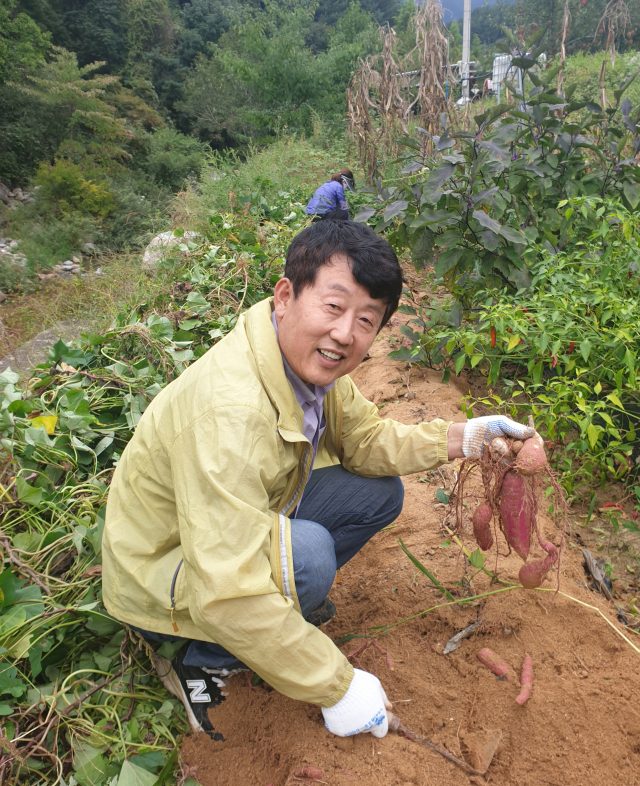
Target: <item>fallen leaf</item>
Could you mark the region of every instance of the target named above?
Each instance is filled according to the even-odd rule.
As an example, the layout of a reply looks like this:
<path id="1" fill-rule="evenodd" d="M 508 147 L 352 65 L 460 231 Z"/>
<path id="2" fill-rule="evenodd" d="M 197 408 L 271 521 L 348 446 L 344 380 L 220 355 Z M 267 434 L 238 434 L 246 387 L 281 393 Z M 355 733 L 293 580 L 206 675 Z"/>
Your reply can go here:
<path id="1" fill-rule="evenodd" d="M 90 568 L 83 573 L 79 578 L 87 578 L 97 576 L 102 576 L 102 565 L 98 564 L 100 565 L 95 565 Z"/>
<path id="2" fill-rule="evenodd" d="M 56 424 L 59 419 L 55 416 L 39 416 L 30 420 L 30 424 L 37 428 L 43 426 L 49 436 L 54 434 Z"/>

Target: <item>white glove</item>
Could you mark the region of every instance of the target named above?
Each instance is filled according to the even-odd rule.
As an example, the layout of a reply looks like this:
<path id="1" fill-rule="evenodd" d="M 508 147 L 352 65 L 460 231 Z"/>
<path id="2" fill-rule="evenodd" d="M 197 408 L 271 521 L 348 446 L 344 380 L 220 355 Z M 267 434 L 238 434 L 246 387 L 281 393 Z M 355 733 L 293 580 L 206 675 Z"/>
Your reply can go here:
<path id="1" fill-rule="evenodd" d="M 466 458 L 480 458 L 484 451 L 485 446 L 490 444 L 497 437 L 508 437 L 524 441 L 535 435 L 535 429 L 520 424 L 504 416 L 485 416 L 468 420 L 464 427 L 462 447 L 463 453 Z"/>
<path id="2" fill-rule="evenodd" d="M 338 736 L 344 737 L 366 732 L 371 732 L 376 738 L 382 738 L 388 733 L 389 719 L 386 709 L 391 711 L 392 707 L 378 678 L 372 674 L 358 669 L 354 669 L 354 677 L 345 695 L 334 706 L 327 708 L 322 708 L 326 728 L 332 733 Z"/>

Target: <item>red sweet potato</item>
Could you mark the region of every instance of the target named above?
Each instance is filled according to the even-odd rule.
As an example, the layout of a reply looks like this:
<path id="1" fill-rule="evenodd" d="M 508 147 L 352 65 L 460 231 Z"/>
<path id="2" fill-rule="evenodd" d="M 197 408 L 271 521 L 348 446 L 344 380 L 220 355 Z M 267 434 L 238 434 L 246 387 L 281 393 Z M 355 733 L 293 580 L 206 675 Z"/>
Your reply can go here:
<path id="1" fill-rule="evenodd" d="M 552 544 L 544 541 L 540 541 L 541 547 L 547 552 L 547 556 L 543 559 L 535 560 L 523 566 L 519 572 L 519 579 L 521 584 L 528 589 L 534 589 L 540 587 L 552 565 L 557 561 L 558 555 L 556 547 Z"/>
<path id="2" fill-rule="evenodd" d="M 503 677 L 508 682 L 520 685 L 516 674 L 512 667 L 488 648 L 483 648 L 476 654 L 481 663 L 487 667 L 495 674 L 499 677 Z"/>
<path id="3" fill-rule="evenodd" d="M 530 545 L 531 519 L 532 515 L 531 504 L 527 496 L 526 481 L 521 475 L 510 470 L 505 476 L 502 484 L 501 493 L 500 510 L 502 523 L 505 536 L 511 548 L 526 562 L 529 553 Z"/>
<path id="4" fill-rule="evenodd" d="M 526 653 L 523 663 L 521 674 L 521 691 L 519 695 L 516 699 L 516 702 L 521 705 L 525 703 L 530 697 L 532 686 L 533 677 L 532 660 L 530 655 Z"/>
<path id="5" fill-rule="evenodd" d="M 492 509 L 487 503 L 482 503 L 476 509 L 473 515 L 472 520 L 473 530 L 475 538 L 480 548 L 485 552 L 492 547 L 494 541 L 491 529 Z"/>
<path id="6" fill-rule="evenodd" d="M 544 448 L 544 442 L 537 433 L 535 436 L 525 441 L 517 456 L 514 466 L 518 473 L 525 476 L 532 476 L 543 470 L 547 464 L 547 460 Z"/>

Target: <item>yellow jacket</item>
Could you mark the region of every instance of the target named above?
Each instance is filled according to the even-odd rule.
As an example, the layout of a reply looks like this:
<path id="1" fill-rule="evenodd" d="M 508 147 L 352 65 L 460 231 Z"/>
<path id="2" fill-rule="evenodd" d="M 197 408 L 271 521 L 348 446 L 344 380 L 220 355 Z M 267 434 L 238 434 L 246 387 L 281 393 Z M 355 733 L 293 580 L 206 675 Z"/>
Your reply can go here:
<path id="1" fill-rule="evenodd" d="M 103 599 L 111 616 L 146 630 L 219 643 L 260 675 L 270 685 L 287 696 L 329 708 L 346 693 L 354 670 L 329 637 L 301 617 L 294 581 L 289 517 L 301 498 L 312 457 L 311 445 L 302 434 L 303 414 L 285 374 L 278 342 L 271 320 L 272 299 L 258 303 L 239 318 L 236 328 L 160 393 L 145 412 L 116 469 L 109 495 L 103 542 Z M 440 420 L 411 426 L 380 418 L 376 406 L 364 398 L 347 375 L 326 394 L 324 409 L 327 426 L 319 445 L 315 468 L 340 463 L 352 473 L 369 477 L 403 475 L 431 468 L 447 461 L 447 422 Z"/>

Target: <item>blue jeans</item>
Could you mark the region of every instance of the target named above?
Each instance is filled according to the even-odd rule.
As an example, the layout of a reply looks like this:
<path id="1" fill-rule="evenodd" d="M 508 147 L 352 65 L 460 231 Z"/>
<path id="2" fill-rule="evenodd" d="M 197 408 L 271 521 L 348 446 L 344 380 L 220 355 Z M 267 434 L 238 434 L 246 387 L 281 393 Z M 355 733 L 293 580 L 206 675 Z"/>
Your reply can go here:
<path id="1" fill-rule="evenodd" d="M 312 471 L 295 518 L 291 520 L 291 537 L 295 584 L 302 613 L 305 617 L 325 600 L 334 581 L 336 570 L 345 564 L 380 530 L 394 521 L 402 510 L 404 490 L 399 477 L 367 478 L 355 475 L 338 465 Z M 244 667 L 239 660 L 220 645 L 207 642 L 192 640 L 184 658 L 185 665 L 215 669 L 232 669 Z M 179 637 L 136 629 L 148 640 L 153 642 L 180 641 Z"/>

